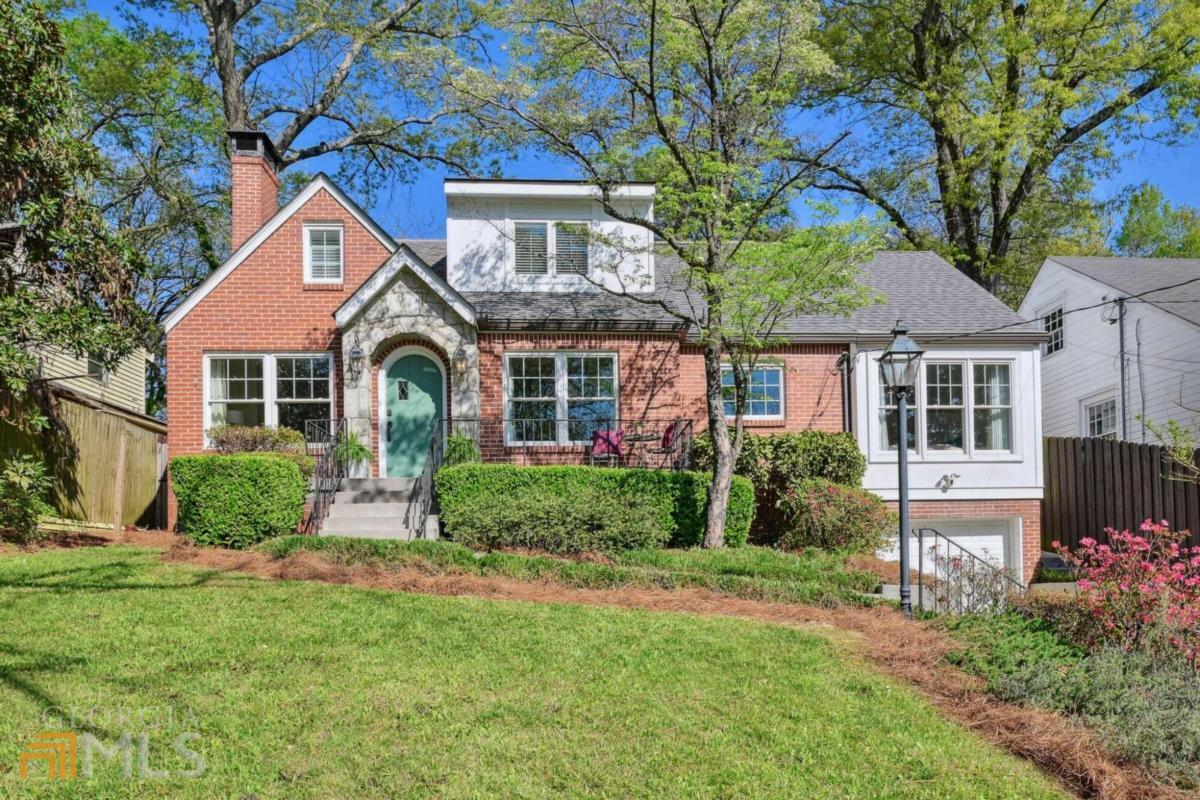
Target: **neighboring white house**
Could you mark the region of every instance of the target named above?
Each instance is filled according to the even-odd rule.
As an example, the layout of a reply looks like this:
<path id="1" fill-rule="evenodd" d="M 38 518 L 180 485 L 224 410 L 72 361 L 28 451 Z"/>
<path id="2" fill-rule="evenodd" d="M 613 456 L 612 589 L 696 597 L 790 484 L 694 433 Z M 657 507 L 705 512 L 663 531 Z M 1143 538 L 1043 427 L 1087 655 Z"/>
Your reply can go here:
<path id="1" fill-rule="evenodd" d="M 1024 318 L 1040 318 L 1050 338 L 1043 344 L 1042 391 L 1043 433 L 1048 436 L 1100 436 L 1154 444 L 1157 440 L 1145 422 L 1161 424 L 1172 418 L 1196 430 L 1200 407 L 1200 259 L 1165 259 L 1050 256 L 1046 259 L 1018 311 Z"/>

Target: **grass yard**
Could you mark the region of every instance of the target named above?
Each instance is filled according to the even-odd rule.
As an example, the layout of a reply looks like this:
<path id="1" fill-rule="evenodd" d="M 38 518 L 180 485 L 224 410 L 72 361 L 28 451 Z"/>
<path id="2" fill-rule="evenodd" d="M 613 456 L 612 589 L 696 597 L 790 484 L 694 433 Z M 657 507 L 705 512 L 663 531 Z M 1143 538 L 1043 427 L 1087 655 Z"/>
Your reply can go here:
<path id="1" fill-rule="evenodd" d="M 1034 768 L 945 721 L 913 692 L 863 666 L 840 636 L 736 620 L 586 607 L 427 597 L 305 582 L 275 582 L 160 563 L 156 551 L 113 547 L 0 556 L 0 795 L 28 797 L 429 797 L 1044 798 L 1065 796 Z M 116 761 L 99 761 L 90 780 L 17 779 L 18 752 L 44 725 L 41 717 L 49 707 L 84 718 L 80 724 L 110 745 L 124 731 L 148 720 L 149 764 L 156 770 L 179 770 L 192 765 L 170 751 L 175 733 L 192 729 L 200 736 L 186 744 L 208 762 L 203 777 L 125 780 Z"/>
<path id="2" fill-rule="evenodd" d="M 260 549 L 281 558 L 301 550 L 316 551 L 335 563 L 346 565 L 363 564 L 415 568 L 427 574 L 466 574 L 528 580 L 549 580 L 572 588 L 603 589 L 630 587 L 656 589 L 700 588 L 743 599 L 821 605 L 853 604 L 860 605 L 875 602 L 864 594 L 873 591 L 880 579 L 870 574 L 848 568 L 844 556 L 815 549 L 796 554 L 755 546 L 710 550 L 698 549 L 657 549 L 613 552 L 607 556 L 607 563 L 509 552 L 494 552 L 478 555 L 465 546 L 446 540 L 424 541 L 379 540 L 333 537 L 288 536 L 266 542 Z"/>

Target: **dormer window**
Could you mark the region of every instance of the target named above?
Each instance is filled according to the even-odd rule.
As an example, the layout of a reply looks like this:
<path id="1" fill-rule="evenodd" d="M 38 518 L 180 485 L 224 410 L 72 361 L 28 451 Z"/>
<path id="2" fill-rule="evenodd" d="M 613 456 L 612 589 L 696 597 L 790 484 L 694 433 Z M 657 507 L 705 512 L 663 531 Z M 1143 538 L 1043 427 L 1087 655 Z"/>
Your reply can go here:
<path id="1" fill-rule="evenodd" d="M 570 275 L 587 276 L 589 269 L 589 229 L 587 223 L 514 222 L 514 268 L 517 275 Z"/>
<path id="2" fill-rule="evenodd" d="M 312 224 L 304 226 L 304 281 L 310 283 L 330 283 L 335 284 L 343 282 L 343 232 L 341 224 Z"/>

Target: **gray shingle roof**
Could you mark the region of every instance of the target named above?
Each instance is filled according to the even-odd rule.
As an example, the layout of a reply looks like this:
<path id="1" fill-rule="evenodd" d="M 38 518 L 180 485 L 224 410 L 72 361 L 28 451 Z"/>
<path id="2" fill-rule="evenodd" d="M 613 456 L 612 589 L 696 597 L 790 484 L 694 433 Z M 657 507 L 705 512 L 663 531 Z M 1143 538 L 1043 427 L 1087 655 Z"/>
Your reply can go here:
<path id="1" fill-rule="evenodd" d="M 1111 287 L 1124 295 L 1141 295 L 1143 300 L 1200 326 L 1200 259 L 1097 257 L 1070 257 L 1050 256 L 1049 260 L 1064 266 Z M 1162 291 L 1154 290 L 1195 279 L 1194 283 Z"/>
<path id="2" fill-rule="evenodd" d="M 888 335 L 897 319 L 902 319 L 916 336 L 967 334 L 1001 327 L 1000 335 L 1041 335 L 1040 325 L 1028 322 L 933 252 L 881 251 L 861 271 L 860 280 L 877 292 L 884 302 L 860 309 L 846 317 L 831 315 L 803 315 L 788 320 L 779 332 L 782 336 L 800 338 L 856 338 Z M 678 329 L 680 322 L 659 305 L 649 304 L 624 296 L 599 291 L 584 293 L 515 292 L 462 292 L 479 313 L 481 328 L 514 326 L 531 327 Z M 690 312 L 689 295 L 682 284 L 683 266 L 678 257 L 660 252 L 655 256 L 656 289 L 643 297 Z M 444 277 L 445 273 L 445 241 L 436 240 L 407 240 L 403 241 Z M 692 296 L 697 309 L 702 304 Z"/>

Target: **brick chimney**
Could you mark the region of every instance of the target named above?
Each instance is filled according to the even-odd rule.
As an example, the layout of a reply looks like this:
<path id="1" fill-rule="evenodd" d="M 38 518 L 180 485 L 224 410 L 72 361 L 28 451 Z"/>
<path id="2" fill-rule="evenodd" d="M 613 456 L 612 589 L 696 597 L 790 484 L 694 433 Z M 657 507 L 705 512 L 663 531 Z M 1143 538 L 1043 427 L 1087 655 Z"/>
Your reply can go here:
<path id="1" fill-rule="evenodd" d="M 228 134 L 230 143 L 231 161 L 232 249 L 236 250 L 260 228 L 278 209 L 278 191 L 280 182 L 277 173 L 278 158 L 269 137 L 262 132 L 246 130 L 230 130 Z"/>

